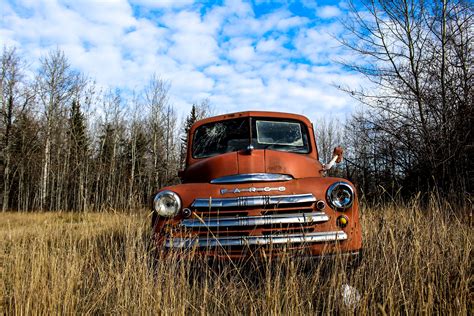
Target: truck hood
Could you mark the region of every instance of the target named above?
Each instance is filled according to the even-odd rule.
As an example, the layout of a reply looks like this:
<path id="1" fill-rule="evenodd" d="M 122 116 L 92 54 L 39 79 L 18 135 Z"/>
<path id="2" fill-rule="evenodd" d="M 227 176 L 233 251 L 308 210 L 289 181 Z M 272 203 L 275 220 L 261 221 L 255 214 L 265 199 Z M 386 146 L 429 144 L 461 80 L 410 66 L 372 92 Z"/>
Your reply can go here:
<path id="1" fill-rule="evenodd" d="M 242 174 L 262 173 L 281 174 L 289 175 L 295 178 L 321 177 L 322 166 L 320 162 L 312 158 L 308 155 L 270 150 L 254 150 L 250 152 L 242 151 L 228 153 L 204 159 L 192 165 L 186 169 L 183 175 L 183 183 L 206 183 L 218 178 L 231 175 Z"/>

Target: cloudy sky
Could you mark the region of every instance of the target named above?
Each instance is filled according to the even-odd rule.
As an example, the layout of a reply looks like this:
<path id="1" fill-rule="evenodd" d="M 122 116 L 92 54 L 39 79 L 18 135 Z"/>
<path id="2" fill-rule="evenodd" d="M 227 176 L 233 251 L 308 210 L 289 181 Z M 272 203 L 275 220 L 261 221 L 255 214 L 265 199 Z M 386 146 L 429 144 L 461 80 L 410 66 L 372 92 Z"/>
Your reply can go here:
<path id="1" fill-rule="evenodd" d="M 208 98 L 216 113 L 222 113 L 253 109 L 293 112 L 306 115 L 314 120 L 326 114 L 344 117 L 356 107 L 356 102 L 333 86 L 340 84 L 355 86 L 363 84 L 361 77 L 344 69 L 335 61 L 351 57 L 333 37 L 343 32 L 339 19 L 348 12 L 344 1 L 285 1 L 280 3 L 265 1 L 250 2 L 237 0 L 207 2 L 187 0 L 20 0 L 14 1 L 0 0 L 0 45 L 17 46 L 22 55 L 34 65 L 42 55 L 57 47 L 63 50 L 73 67 L 93 78 L 101 85 L 121 89 L 141 89 L 154 73 L 171 83 L 170 101 L 180 113 L 187 114 L 192 103 Z"/>

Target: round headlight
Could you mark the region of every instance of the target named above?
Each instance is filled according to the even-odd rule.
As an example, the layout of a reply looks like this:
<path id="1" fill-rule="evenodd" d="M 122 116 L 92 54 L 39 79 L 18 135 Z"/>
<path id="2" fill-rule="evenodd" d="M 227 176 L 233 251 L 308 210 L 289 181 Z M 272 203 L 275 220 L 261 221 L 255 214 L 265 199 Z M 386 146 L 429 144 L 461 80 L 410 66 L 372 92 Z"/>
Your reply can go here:
<path id="1" fill-rule="evenodd" d="M 352 205 L 354 197 L 354 192 L 351 186 L 344 182 L 336 182 L 330 186 L 327 192 L 327 200 L 332 207 L 335 208 L 344 209 L 348 208 Z"/>
<path id="2" fill-rule="evenodd" d="M 181 208 L 181 201 L 178 195 L 171 191 L 166 190 L 158 193 L 154 199 L 154 208 L 158 215 L 166 217 L 170 217 L 174 216 L 178 213 Z"/>

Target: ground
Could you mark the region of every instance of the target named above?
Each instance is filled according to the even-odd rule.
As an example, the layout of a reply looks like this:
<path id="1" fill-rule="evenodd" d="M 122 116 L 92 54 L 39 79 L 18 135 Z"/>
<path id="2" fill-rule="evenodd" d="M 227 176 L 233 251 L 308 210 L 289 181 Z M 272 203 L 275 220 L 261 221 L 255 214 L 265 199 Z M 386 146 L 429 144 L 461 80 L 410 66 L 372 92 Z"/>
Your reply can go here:
<path id="1" fill-rule="evenodd" d="M 122 213 L 19 213 L 9 212 L 0 214 L 1 314 L 54 313 L 177 313 L 234 314 L 238 313 L 311 314 L 317 312 L 334 312 L 370 314 L 417 313 L 473 314 L 474 289 L 472 246 L 474 235 L 470 216 L 446 204 L 433 202 L 422 211 L 416 201 L 412 203 L 379 207 L 362 207 L 362 223 L 364 230 L 364 258 L 356 271 L 347 269 L 341 261 L 303 266 L 299 260 L 292 258 L 275 263 L 268 267 L 257 267 L 252 263 L 246 265 L 228 264 L 216 268 L 198 260 L 180 262 L 172 258 L 156 261 L 149 239 L 150 218 L 148 212 L 144 210 Z"/>

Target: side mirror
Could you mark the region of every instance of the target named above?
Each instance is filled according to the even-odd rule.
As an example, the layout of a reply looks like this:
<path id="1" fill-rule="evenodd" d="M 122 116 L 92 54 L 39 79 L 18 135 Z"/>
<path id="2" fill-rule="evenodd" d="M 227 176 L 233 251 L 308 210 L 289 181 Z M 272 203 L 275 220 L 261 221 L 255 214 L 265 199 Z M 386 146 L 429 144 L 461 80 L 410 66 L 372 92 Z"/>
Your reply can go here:
<path id="1" fill-rule="evenodd" d="M 326 171 L 331 169 L 335 163 L 340 163 L 343 159 L 343 151 L 342 147 L 335 147 L 333 151 L 333 157 L 329 163 L 323 165 L 323 171 Z"/>
<path id="2" fill-rule="evenodd" d="M 337 158 L 335 162 L 338 163 L 342 162 L 343 158 L 343 148 L 338 146 L 339 147 L 335 147 L 333 153 L 333 157 L 336 156 L 337 156 Z"/>

